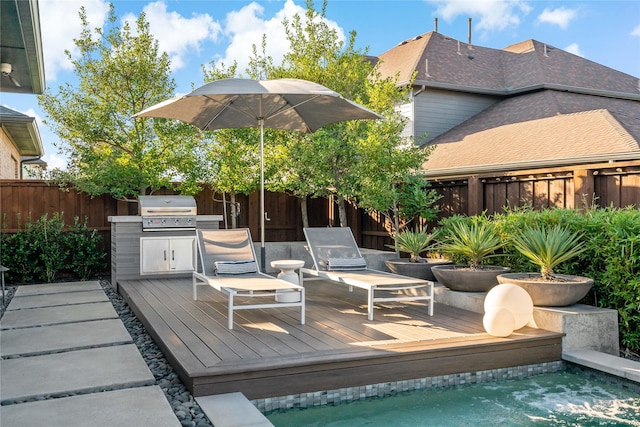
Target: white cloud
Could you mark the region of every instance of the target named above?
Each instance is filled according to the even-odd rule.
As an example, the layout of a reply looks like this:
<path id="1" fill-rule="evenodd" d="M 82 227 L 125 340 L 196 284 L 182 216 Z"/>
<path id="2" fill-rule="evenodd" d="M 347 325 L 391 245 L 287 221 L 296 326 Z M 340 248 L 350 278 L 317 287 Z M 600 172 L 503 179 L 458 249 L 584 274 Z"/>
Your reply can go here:
<path id="1" fill-rule="evenodd" d="M 553 10 L 546 8 L 544 10 L 538 17 L 538 22 L 551 24 L 556 25 L 563 29 L 567 29 L 570 22 L 572 20 L 576 17 L 577 11 L 573 9 L 568 9 L 564 7 L 560 7 Z"/>
<path id="2" fill-rule="evenodd" d="M 237 11 L 227 14 L 225 23 L 224 32 L 230 39 L 228 46 L 223 57 L 213 58 L 216 62 L 224 62 L 227 67 L 236 61 L 239 73 L 244 74 L 249 62 L 249 58 L 252 53 L 252 46 L 256 45 L 260 53 L 263 34 L 267 34 L 267 54 L 273 58 L 274 63 L 278 64 L 289 49 L 289 45 L 282 22 L 285 18 L 290 20 L 297 14 L 304 17 L 305 9 L 297 5 L 291 0 L 286 0 L 281 10 L 277 12 L 275 16 L 269 19 L 263 19 L 264 9 L 260 4 L 253 2 Z M 331 29 L 335 29 L 341 39 L 345 40 L 344 32 L 335 21 L 325 20 Z"/>
<path id="3" fill-rule="evenodd" d="M 160 50 L 168 53 L 171 59 L 171 67 L 173 71 L 185 67 L 185 57 L 194 50 L 199 51 L 202 43 L 208 40 L 216 41 L 222 30 L 221 25 L 208 14 L 194 14 L 189 18 L 185 17 L 174 11 L 168 11 L 166 1 L 156 1 L 145 6 L 143 10 L 146 15 L 146 19 L 149 24 L 150 31 L 158 41 Z M 123 21 L 130 21 L 133 29 L 137 16 L 130 13 L 124 16 Z"/>
<path id="4" fill-rule="evenodd" d="M 630 35 L 635 36 L 636 36 L 640 37 L 640 24 L 634 28 L 630 34 Z"/>
<path id="5" fill-rule="evenodd" d="M 479 31 L 486 33 L 494 31 L 498 31 L 517 26 L 521 23 L 521 17 L 529 13 L 531 8 L 526 1 L 518 0 L 470 0 L 466 1 L 456 0 L 426 0 L 437 6 L 435 14 L 450 22 L 460 15 L 464 16 L 479 17 L 476 27 Z"/>
<path id="6" fill-rule="evenodd" d="M 55 169 L 66 170 L 67 164 L 67 159 L 59 156 L 55 154 L 46 154 L 43 158 L 44 161 L 47 162 L 47 170 L 51 170 Z"/>
<path id="7" fill-rule="evenodd" d="M 102 0 L 39 0 L 40 21 L 42 36 L 45 76 L 48 81 L 56 81 L 58 72 L 73 69 L 72 65 L 65 55 L 65 50 L 70 51 L 75 58 L 78 53 L 73 40 L 79 37 L 82 26 L 78 14 L 80 7 L 84 6 L 87 15 L 87 19 L 92 28 L 101 27 L 104 23 L 109 10 L 108 3 Z"/>
<path id="8" fill-rule="evenodd" d="M 581 57 L 585 57 L 584 53 L 581 51 L 579 45 L 576 43 L 572 43 L 564 49 L 566 51 L 573 54 Z"/>

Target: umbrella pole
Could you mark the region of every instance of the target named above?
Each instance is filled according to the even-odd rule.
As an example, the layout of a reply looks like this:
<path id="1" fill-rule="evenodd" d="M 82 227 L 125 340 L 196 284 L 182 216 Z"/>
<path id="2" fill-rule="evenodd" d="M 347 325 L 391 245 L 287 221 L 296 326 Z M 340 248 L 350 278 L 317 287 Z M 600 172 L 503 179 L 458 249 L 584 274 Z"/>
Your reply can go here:
<path id="1" fill-rule="evenodd" d="M 260 220 L 261 248 L 261 271 L 266 273 L 266 264 L 265 241 L 265 210 L 264 169 L 264 119 L 259 119 L 260 131 L 260 188 L 261 186 L 260 195 L 260 206 L 261 216 Z"/>

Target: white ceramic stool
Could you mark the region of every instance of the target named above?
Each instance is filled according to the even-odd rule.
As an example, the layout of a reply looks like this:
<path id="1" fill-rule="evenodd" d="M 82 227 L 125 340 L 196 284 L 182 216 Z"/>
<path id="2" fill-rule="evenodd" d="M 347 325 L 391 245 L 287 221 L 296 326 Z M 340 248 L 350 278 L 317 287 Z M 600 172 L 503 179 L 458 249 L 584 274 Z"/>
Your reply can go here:
<path id="1" fill-rule="evenodd" d="M 304 261 L 300 260 L 275 260 L 270 263 L 272 268 L 279 269 L 280 271 L 276 278 L 287 281 L 294 284 L 299 284 L 299 279 L 296 270 L 304 266 Z M 275 298 L 277 302 L 297 302 L 299 299 L 300 293 L 296 291 L 278 291 Z"/>

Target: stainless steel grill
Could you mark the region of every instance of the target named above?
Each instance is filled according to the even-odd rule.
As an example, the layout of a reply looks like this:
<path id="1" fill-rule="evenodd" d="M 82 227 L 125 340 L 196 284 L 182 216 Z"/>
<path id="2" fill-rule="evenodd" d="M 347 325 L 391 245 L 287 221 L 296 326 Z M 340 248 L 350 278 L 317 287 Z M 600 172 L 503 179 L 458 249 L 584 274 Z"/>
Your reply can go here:
<path id="1" fill-rule="evenodd" d="M 169 195 L 167 196 L 139 196 L 139 213 L 142 217 L 142 227 L 144 231 L 191 230 L 195 230 L 197 214 L 197 209 L 195 199 L 191 196 L 179 196 Z"/>

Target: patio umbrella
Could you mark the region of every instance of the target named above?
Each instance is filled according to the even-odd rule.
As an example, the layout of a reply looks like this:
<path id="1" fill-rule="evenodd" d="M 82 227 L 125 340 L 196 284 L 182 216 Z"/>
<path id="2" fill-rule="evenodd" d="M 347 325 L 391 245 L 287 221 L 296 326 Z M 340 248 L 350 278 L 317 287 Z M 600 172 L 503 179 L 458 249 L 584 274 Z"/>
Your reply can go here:
<path id="1" fill-rule="evenodd" d="M 204 85 L 185 95 L 176 97 L 157 104 L 134 115 L 134 117 L 150 117 L 176 119 L 194 125 L 203 130 L 211 130 L 227 128 L 260 128 L 260 187 L 261 267 L 265 271 L 265 218 L 264 195 L 264 128 L 291 130 L 307 133 L 312 133 L 323 126 L 342 121 L 358 119 L 376 119 L 381 117 L 372 111 L 358 104 L 344 98 L 340 94 L 314 82 L 296 79 L 255 80 L 247 79 L 222 79 Z"/>

